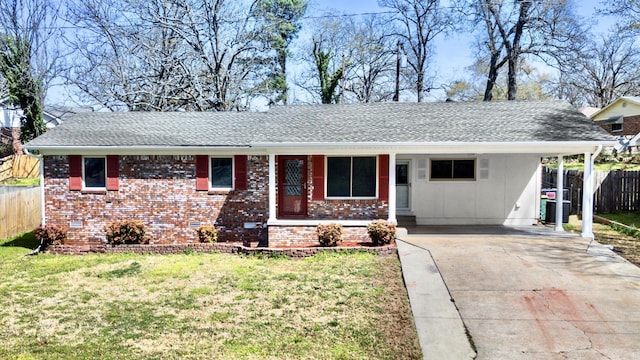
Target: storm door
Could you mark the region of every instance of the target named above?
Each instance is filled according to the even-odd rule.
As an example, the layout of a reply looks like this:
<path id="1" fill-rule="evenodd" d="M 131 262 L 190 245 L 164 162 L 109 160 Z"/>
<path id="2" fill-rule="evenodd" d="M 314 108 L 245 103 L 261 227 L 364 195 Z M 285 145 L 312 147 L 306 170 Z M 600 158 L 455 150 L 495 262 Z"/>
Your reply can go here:
<path id="1" fill-rule="evenodd" d="M 288 218 L 305 217 L 307 209 L 307 160 L 306 156 L 278 156 L 278 199 L 278 213 L 279 217 Z"/>
<path id="2" fill-rule="evenodd" d="M 410 210 L 410 161 L 399 160 L 396 164 L 396 209 L 399 211 L 406 211 Z"/>

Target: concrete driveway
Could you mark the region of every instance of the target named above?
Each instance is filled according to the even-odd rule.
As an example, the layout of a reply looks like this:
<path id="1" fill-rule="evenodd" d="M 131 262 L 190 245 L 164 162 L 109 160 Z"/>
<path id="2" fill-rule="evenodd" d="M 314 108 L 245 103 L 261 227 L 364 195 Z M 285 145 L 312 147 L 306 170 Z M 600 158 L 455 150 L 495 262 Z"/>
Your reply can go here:
<path id="1" fill-rule="evenodd" d="M 548 236 L 432 235 L 404 235 L 400 238 L 420 251 L 428 250 L 459 312 L 477 351 L 477 359 L 640 359 L 640 269 L 619 257 L 597 242 L 587 251 L 588 240 L 577 237 L 552 238 Z M 410 251 L 403 245 L 403 251 L 406 255 Z"/>

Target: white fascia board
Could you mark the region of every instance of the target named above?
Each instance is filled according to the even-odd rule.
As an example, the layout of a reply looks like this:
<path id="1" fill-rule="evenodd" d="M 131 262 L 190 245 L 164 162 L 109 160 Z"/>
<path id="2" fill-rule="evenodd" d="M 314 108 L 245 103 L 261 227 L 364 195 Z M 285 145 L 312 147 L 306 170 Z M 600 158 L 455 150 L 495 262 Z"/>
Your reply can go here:
<path id="1" fill-rule="evenodd" d="M 265 154 L 264 150 L 259 151 L 248 146 L 195 147 L 189 146 L 167 146 L 163 147 L 151 146 L 25 146 L 30 151 L 38 151 L 43 155 L 206 155 L 210 154 L 221 155 L 228 155 L 241 154 L 245 155 L 261 154 Z"/>
<path id="2" fill-rule="evenodd" d="M 386 153 L 439 154 L 510 154 L 570 155 L 593 152 L 600 146 L 615 146 L 616 141 L 586 142 L 493 142 L 471 143 L 449 142 L 414 143 L 387 143 L 383 142 L 369 143 L 256 143 L 245 146 L 129 146 L 25 146 L 30 151 L 38 151 L 44 155 L 205 155 L 209 154 L 224 155 L 244 154 L 249 155 L 263 155 L 267 154 L 284 155 L 312 155 L 316 154 L 337 155 L 366 155 Z"/>
<path id="3" fill-rule="evenodd" d="M 421 143 L 299 143 L 255 143 L 251 146 L 256 149 L 264 149 L 269 153 L 278 155 L 291 154 L 309 155 L 318 154 L 350 154 L 354 155 L 365 154 L 396 153 L 429 154 L 529 154 L 554 155 L 563 154 L 567 155 L 580 154 L 587 152 L 593 152 L 600 146 L 613 146 L 617 142 L 612 140 L 599 142 L 592 141 L 564 142 L 495 142 L 473 143 L 443 142 Z"/>

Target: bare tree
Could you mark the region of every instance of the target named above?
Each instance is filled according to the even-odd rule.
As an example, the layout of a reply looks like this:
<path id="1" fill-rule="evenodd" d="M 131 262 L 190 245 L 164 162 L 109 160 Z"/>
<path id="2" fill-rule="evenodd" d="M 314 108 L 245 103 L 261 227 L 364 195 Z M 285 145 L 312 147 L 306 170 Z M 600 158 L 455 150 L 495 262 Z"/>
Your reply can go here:
<path id="1" fill-rule="evenodd" d="M 70 8 L 69 18 L 78 24 L 79 29 L 71 43 L 77 54 L 73 70 L 67 76 L 69 82 L 77 86 L 85 96 L 112 110 L 151 110 L 158 111 L 181 110 L 241 110 L 247 108 L 252 100 L 265 92 L 260 86 L 273 72 L 276 53 L 263 35 L 265 27 L 264 13 L 259 14 L 256 9 L 257 0 L 242 2 L 227 0 L 153 0 L 142 2 L 135 0 L 78 0 Z"/>
<path id="2" fill-rule="evenodd" d="M 480 58 L 487 58 L 487 80 L 483 99 L 487 101 L 492 99 L 493 87 L 502 67 L 507 64 L 507 99 L 512 100 L 517 98 L 517 83 L 520 60 L 527 57 L 535 56 L 551 65 L 559 68 L 573 61 L 578 49 L 584 46 L 586 38 L 585 31 L 582 27 L 580 18 L 573 12 L 574 4 L 569 0 L 551 2 L 540 0 L 495 1 L 491 0 L 461 0 L 456 3 L 461 12 L 470 18 L 472 28 L 478 27 L 482 29 L 478 36 L 478 44 L 481 51 Z"/>
<path id="3" fill-rule="evenodd" d="M 62 55 L 58 42 L 61 35 L 58 25 L 59 3 L 49 0 L 1 0 L 0 5 L 0 74 L 6 87 L 5 91 L 12 103 L 21 107 L 24 113 L 21 126 L 21 140 L 25 142 L 33 138 L 46 130 L 43 120 L 43 106 L 45 95 L 52 81 L 60 72 Z"/>
<path id="4" fill-rule="evenodd" d="M 620 36 L 616 30 L 609 35 L 601 37 L 600 41 L 585 49 L 579 58 L 563 71 L 557 89 L 559 96 L 577 105 L 589 105 L 597 107 L 605 106 L 620 96 L 631 95 L 636 95 L 640 93 L 640 50 L 634 37 Z"/>
<path id="5" fill-rule="evenodd" d="M 411 82 L 415 84 L 415 90 L 418 102 L 423 102 L 424 92 L 429 90 L 431 86 L 428 81 L 427 72 L 429 62 L 433 56 L 433 40 L 451 28 L 452 24 L 452 19 L 448 10 L 441 6 L 439 0 L 379 0 L 380 6 L 392 9 L 395 13 L 393 21 L 399 25 L 399 30 L 395 35 L 402 41 L 404 48 L 408 53 L 408 63 L 412 71 L 413 78 Z"/>
<path id="6" fill-rule="evenodd" d="M 311 95 L 316 102 L 330 103 L 343 102 L 373 102 L 389 99 L 393 93 L 393 81 L 395 58 L 395 44 L 388 27 L 388 20 L 375 15 L 371 15 L 362 18 L 348 17 L 324 17 L 312 25 L 313 36 L 309 44 L 303 47 L 301 51 L 303 63 L 307 66 L 301 77 L 304 80 L 296 84 Z"/>
<path id="7" fill-rule="evenodd" d="M 395 66 L 397 53 L 395 40 L 390 34 L 389 28 L 385 26 L 388 20 L 380 16 L 370 15 L 359 21 L 350 21 L 346 33 L 352 36 L 347 45 L 349 49 L 349 65 L 348 72 L 345 76 L 346 88 L 347 93 L 353 95 L 350 101 L 364 103 L 384 101 L 390 99 L 393 95 L 393 79 L 395 75 Z"/>

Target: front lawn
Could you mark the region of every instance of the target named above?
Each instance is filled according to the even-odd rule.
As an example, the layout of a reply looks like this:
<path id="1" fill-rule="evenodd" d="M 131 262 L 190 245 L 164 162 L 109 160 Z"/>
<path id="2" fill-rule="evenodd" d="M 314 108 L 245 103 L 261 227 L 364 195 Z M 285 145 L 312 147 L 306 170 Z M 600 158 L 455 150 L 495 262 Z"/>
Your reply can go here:
<path id="1" fill-rule="evenodd" d="M 0 358 L 45 359 L 74 358 L 95 358 L 294 359 L 417 359 L 422 358 L 397 256 L 380 257 L 359 253 L 342 255 L 324 254 L 305 259 L 245 257 L 221 254 L 147 255 L 122 254 L 74 256 L 39 255 L 25 257 L 33 243 L 28 235 L 18 239 L 0 241 L 0 260 L 3 272 L 0 291 Z"/>

